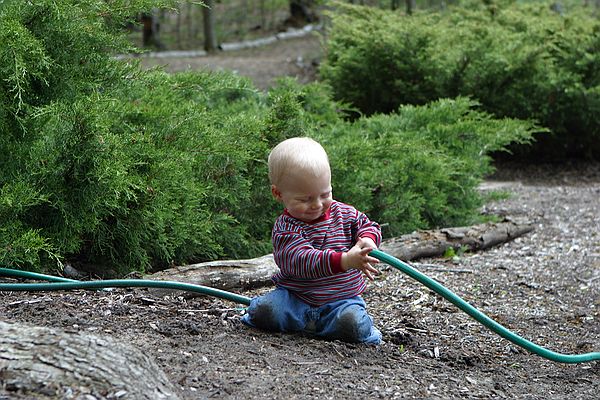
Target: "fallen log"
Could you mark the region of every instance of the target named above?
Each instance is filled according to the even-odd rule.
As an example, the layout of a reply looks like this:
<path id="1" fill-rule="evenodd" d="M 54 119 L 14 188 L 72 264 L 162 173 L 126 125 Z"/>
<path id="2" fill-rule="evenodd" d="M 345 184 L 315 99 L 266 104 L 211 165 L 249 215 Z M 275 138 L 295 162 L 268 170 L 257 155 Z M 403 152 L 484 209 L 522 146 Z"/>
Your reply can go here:
<path id="1" fill-rule="evenodd" d="M 278 269 L 272 254 L 268 254 L 257 258 L 240 260 L 223 260 L 173 267 L 153 274 L 145 277 L 149 279 L 164 280 L 171 280 L 207 286 L 224 290 L 237 289 L 247 290 L 268 285 L 271 283 L 271 277 Z M 155 293 L 167 293 L 172 291 L 166 289 L 151 289 Z"/>
<path id="2" fill-rule="evenodd" d="M 120 343 L 110 337 L 79 333 L 72 333 L 59 329 L 33 326 L 20 323 L 6 323 L 0 321 L 0 390 L 1 398 L 25 398 L 46 399 L 69 398 L 112 398 L 160 400 L 164 399 L 177 400 L 176 392 L 161 369 L 146 355 L 129 344 Z"/>
<path id="3" fill-rule="evenodd" d="M 511 240 L 533 230 L 533 226 L 529 223 L 506 220 L 502 222 L 481 224 L 472 226 L 420 231 L 394 238 L 384 240 L 380 247 L 381 250 L 401 260 L 408 261 L 426 257 L 442 256 L 450 247 L 456 250 L 461 248 L 467 251 L 479 251 Z M 265 286 L 272 284 L 270 277 L 279 270 L 271 254 L 257 258 L 242 260 L 227 260 L 202 263 L 172 268 L 149 275 L 148 279 L 179 281 L 218 288 L 226 290 L 245 290 Z M 170 289 L 151 289 L 152 293 L 159 296 L 174 293 Z"/>
<path id="4" fill-rule="evenodd" d="M 441 256 L 451 247 L 455 250 L 462 249 L 466 251 L 480 251 L 512 240 L 533 230 L 533 226 L 529 223 L 520 223 L 509 219 L 502 222 L 493 222 L 464 227 L 457 227 L 433 230 L 416 231 L 410 234 L 386 240 L 381 244 L 379 249 L 401 260 L 408 261 L 423 258 Z"/>

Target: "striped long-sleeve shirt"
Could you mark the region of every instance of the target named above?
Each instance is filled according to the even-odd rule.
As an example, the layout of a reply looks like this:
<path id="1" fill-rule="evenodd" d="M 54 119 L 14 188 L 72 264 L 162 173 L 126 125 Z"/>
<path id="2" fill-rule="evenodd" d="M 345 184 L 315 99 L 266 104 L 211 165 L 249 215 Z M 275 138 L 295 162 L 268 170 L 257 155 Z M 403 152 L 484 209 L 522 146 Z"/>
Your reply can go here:
<path id="1" fill-rule="evenodd" d="M 344 272 L 341 267 L 341 253 L 348 251 L 361 238 L 371 238 L 379 246 L 381 239 L 381 232 L 378 224 L 369 220 L 365 214 L 344 203 L 334 201 L 328 211 L 319 219 L 310 223 L 302 222 L 285 212 L 276 220 L 272 234 L 275 261 L 280 270 L 273 278 L 274 283 L 291 291 L 308 304 L 316 306 L 337 300 L 352 297 L 365 291 L 366 283 L 361 271 L 353 269 Z"/>

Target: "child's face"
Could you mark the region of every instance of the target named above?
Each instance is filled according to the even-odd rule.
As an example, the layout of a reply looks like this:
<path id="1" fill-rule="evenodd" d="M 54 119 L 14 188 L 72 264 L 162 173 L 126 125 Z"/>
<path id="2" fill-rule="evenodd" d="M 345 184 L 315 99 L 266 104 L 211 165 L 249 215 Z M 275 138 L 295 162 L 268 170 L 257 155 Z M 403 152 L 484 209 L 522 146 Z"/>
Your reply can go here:
<path id="1" fill-rule="evenodd" d="M 331 177 L 329 173 L 325 173 L 318 177 L 311 176 L 300 172 L 287 173 L 278 186 L 272 185 L 272 191 L 273 195 L 278 201 L 282 202 L 290 215 L 304 222 L 311 222 L 322 216 L 329 208 L 332 202 L 332 196 Z"/>

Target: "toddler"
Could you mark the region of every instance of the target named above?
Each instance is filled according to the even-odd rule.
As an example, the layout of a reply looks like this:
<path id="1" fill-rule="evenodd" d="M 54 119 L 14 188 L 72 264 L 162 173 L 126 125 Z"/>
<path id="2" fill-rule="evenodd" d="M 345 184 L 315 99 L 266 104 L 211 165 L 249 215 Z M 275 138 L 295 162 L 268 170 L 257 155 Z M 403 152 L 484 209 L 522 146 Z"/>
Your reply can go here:
<path id="1" fill-rule="evenodd" d="M 360 295 L 366 288 L 365 276 L 371 280 L 378 271 L 371 264 L 379 261 L 367 254 L 381 243 L 381 232 L 378 224 L 369 220 L 366 215 L 349 205 L 333 200 L 332 194 L 330 165 L 326 152 L 320 144 L 310 138 L 298 137 L 283 141 L 272 150 L 268 158 L 269 174 L 272 194 L 285 208 L 274 224 L 272 235 L 274 259 L 280 271 L 272 277 L 277 288 L 265 295 L 254 298 L 242 320 L 245 324 L 268 331 L 287 332 L 303 332 L 330 340 L 376 344 L 381 343 L 381 335 L 366 310 L 365 302 Z"/>

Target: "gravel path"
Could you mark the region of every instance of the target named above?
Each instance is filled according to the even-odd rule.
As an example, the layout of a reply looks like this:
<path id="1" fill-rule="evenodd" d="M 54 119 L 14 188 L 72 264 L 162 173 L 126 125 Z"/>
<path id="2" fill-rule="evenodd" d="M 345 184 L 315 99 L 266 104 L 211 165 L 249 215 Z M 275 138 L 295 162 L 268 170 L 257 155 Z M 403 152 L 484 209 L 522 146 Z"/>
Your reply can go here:
<path id="1" fill-rule="evenodd" d="M 282 40 L 263 46 L 236 51 L 221 52 L 216 54 L 193 57 L 168 57 L 164 58 L 150 57 L 140 58 L 142 65 L 147 68 L 161 66 L 170 72 L 178 72 L 190 70 L 212 70 L 216 71 L 227 70 L 232 71 L 249 78 L 258 89 L 265 90 L 275 85 L 277 79 L 283 76 L 294 77 L 301 83 L 307 83 L 312 81 L 316 78 L 318 64 L 322 58 L 323 50 L 320 43 L 319 34 L 315 32 L 302 37 Z"/>

